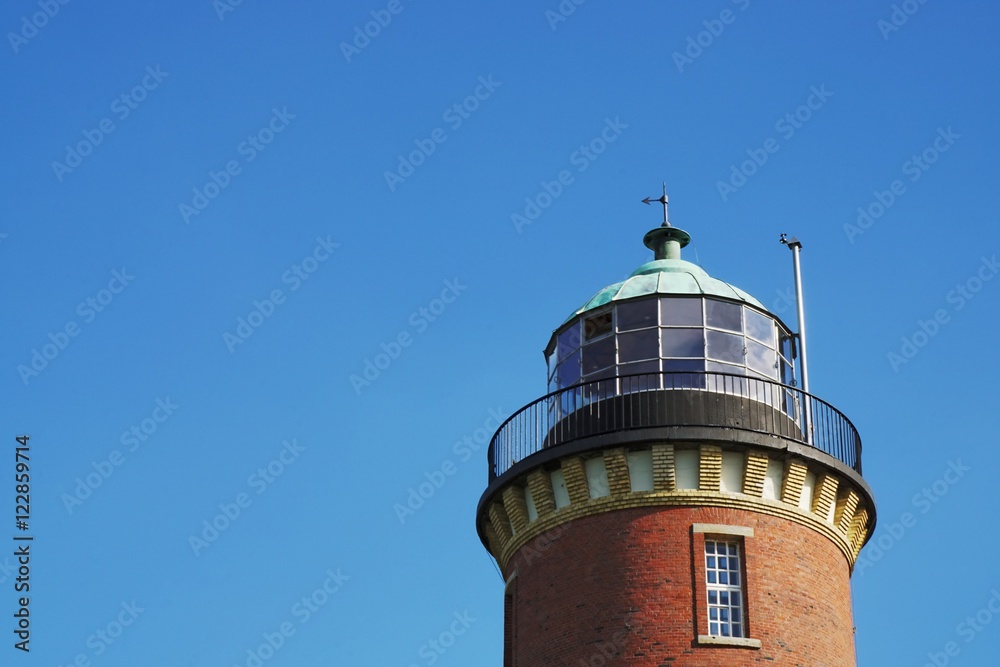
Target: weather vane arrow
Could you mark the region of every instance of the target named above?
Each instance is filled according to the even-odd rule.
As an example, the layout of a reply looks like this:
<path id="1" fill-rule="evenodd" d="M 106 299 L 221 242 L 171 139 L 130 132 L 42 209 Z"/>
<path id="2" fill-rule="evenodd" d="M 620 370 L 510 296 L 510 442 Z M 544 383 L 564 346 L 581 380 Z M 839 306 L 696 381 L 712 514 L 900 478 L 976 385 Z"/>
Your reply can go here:
<path id="1" fill-rule="evenodd" d="M 640 201 L 650 206 L 654 202 L 658 202 L 662 204 L 663 208 L 663 221 L 662 226 L 667 227 L 671 226 L 668 220 L 668 198 L 666 194 L 665 181 L 663 184 L 663 192 L 661 197 L 654 199 L 647 197 Z"/>

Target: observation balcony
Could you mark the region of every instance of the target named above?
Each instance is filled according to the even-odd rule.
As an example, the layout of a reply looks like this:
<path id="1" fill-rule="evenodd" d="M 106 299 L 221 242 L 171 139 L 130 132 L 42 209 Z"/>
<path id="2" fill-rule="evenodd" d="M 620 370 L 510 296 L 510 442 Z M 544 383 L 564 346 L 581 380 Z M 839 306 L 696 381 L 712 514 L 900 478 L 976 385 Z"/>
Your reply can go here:
<path id="1" fill-rule="evenodd" d="M 552 458 L 603 447 L 659 440 L 726 440 L 736 443 L 791 449 L 819 450 L 860 475 L 862 446 L 856 427 L 838 410 L 822 400 L 789 385 L 744 375 L 710 372 L 656 372 L 613 377 L 576 384 L 547 394 L 520 409 L 502 424 L 492 438 L 488 451 L 490 489 L 498 488 L 509 471 L 513 477 Z"/>

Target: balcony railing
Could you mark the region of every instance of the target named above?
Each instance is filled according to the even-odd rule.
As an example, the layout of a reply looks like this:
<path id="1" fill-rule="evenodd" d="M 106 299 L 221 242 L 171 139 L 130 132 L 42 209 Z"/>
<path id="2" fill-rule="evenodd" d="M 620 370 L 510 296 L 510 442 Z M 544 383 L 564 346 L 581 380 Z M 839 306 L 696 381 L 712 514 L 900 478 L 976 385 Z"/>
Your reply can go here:
<path id="1" fill-rule="evenodd" d="M 549 394 L 527 405 L 507 419 L 492 437 L 488 452 L 491 482 L 518 462 L 535 453 L 587 437 L 634 429 L 676 426 L 704 426 L 736 429 L 779 436 L 816 448 L 861 473 L 861 441 L 856 428 L 840 411 L 824 401 L 793 387 L 762 379 L 721 373 L 680 372 L 676 373 L 653 373 L 615 377 L 578 384 Z"/>

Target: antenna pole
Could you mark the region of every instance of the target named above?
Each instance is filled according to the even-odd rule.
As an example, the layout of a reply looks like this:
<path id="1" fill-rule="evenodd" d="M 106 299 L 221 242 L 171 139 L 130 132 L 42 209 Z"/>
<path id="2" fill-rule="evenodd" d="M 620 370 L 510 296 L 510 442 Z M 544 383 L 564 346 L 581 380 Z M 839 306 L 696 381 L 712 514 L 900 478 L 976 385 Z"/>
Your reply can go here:
<path id="1" fill-rule="evenodd" d="M 806 394 L 810 394 L 807 356 L 806 327 L 804 315 L 804 302 L 801 276 L 800 253 L 803 245 L 796 237 L 788 238 L 786 234 L 781 234 L 780 242 L 788 246 L 792 252 L 798 327 L 800 373 L 802 390 Z M 811 444 L 813 440 L 812 434 L 811 413 L 809 402 L 810 397 L 803 397 L 807 403 L 805 416 L 807 441 Z"/>

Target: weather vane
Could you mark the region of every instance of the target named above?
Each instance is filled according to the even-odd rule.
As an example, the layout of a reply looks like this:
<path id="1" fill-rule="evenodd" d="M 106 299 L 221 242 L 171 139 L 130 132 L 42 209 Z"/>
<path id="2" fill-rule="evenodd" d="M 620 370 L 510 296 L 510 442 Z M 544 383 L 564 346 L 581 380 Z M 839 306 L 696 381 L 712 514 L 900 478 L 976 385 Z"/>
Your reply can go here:
<path id="1" fill-rule="evenodd" d="M 663 207 L 663 221 L 662 226 L 667 228 L 671 226 L 668 220 L 668 198 L 666 194 L 665 181 L 663 184 L 663 188 L 661 197 L 656 199 L 646 198 L 641 201 L 650 206 L 655 200 L 661 203 Z"/>

